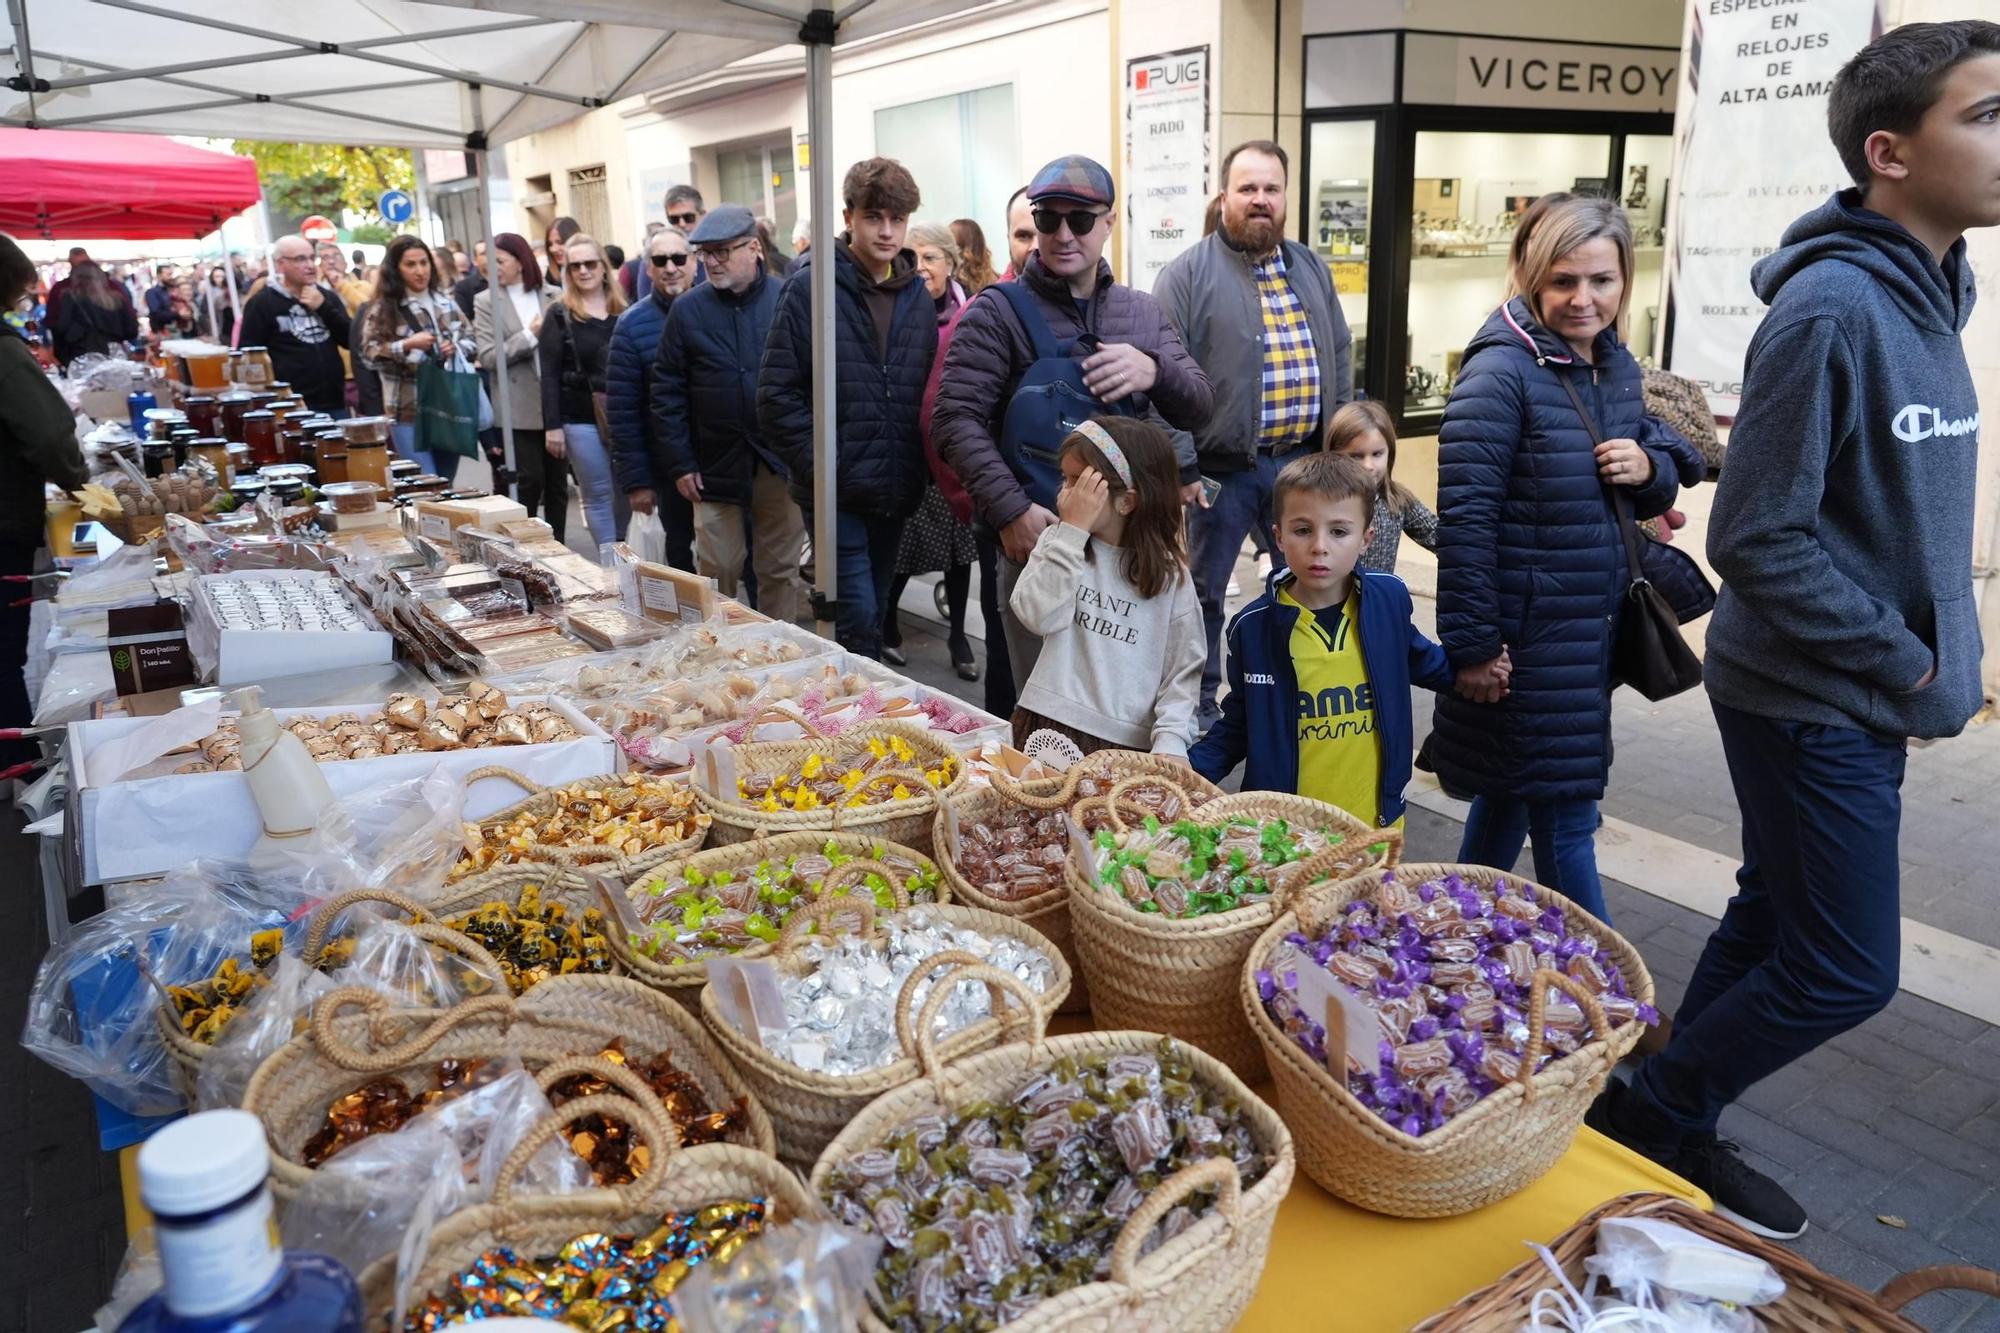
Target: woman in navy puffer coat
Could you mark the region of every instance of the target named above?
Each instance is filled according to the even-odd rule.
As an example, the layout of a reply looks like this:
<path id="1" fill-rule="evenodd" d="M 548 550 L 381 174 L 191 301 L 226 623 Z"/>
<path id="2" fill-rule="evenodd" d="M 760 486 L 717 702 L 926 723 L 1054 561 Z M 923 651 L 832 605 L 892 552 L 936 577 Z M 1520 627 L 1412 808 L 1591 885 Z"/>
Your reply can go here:
<path id="1" fill-rule="evenodd" d="M 1623 485 L 1639 518 L 1670 508 L 1680 485 L 1702 475 L 1699 454 L 1644 412 L 1640 367 L 1617 335 L 1631 276 L 1631 242 L 1624 214 L 1608 201 L 1578 198 L 1543 212 L 1515 274 L 1518 295 L 1493 314 L 1470 344 L 1440 430 L 1438 638 L 1475 698 L 1438 694 L 1431 758 L 1445 787 L 1475 795 L 1458 859 L 1511 870 L 1532 830 L 1537 878 L 1601 917 L 1606 916 L 1592 843 L 1610 760 L 1610 652 L 1628 570 L 1606 485 Z M 1558 376 L 1571 380 L 1606 443 L 1596 446 Z"/>

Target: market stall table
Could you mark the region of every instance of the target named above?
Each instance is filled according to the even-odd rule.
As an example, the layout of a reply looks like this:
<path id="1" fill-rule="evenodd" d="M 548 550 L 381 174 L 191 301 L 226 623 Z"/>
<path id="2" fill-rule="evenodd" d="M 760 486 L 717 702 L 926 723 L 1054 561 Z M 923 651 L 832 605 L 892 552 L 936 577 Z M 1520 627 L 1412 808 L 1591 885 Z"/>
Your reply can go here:
<path id="1" fill-rule="evenodd" d="M 1527 1242 L 1548 1243 L 1592 1209 L 1613 1198 L 1636 1192 L 1664 1192 L 1710 1209 L 1708 1196 L 1685 1180 L 1586 1127 L 1552 1171 L 1529 1188 L 1498 1204 L 1457 1218 L 1403 1219 L 1372 1213 L 1342 1202 L 1299 1173 L 1279 1210 L 1268 1261 L 1255 1298 L 1237 1326 L 1262 1333 L 1400 1333 L 1509 1271 L 1528 1255 Z M 119 1152 L 119 1161 L 128 1236 L 151 1223 L 138 1195 L 136 1146 Z M 1082 1019 L 1058 1018 L 1050 1032 L 1088 1030 Z M 1255 1086 L 1268 1099 L 1268 1083 Z"/>

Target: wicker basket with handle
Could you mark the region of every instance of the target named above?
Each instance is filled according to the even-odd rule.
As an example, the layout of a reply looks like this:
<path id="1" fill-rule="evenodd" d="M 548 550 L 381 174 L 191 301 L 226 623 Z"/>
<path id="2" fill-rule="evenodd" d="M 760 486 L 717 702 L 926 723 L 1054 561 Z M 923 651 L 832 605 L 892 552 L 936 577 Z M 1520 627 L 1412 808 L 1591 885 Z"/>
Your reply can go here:
<path id="1" fill-rule="evenodd" d="M 1751 1308 L 1766 1333 L 1923 1333 L 1922 1327 L 1900 1312 L 1912 1301 L 1933 1291 L 1959 1289 L 2000 1299 L 2000 1272 L 1972 1266 L 1929 1266 L 1892 1279 L 1874 1294 L 1825 1273 L 1783 1243 L 1766 1240 L 1733 1223 L 1668 1195 L 1632 1194 L 1611 1200 L 1584 1216 L 1550 1244 L 1549 1251 L 1566 1276 L 1580 1288 L 1586 1277 L 1583 1261 L 1596 1252 L 1599 1223 L 1609 1218 L 1651 1218 L 1678 1225 L 1771 1265 L 1785 1282 L 1785 1292 L 1772 1302 Z M 1554 1276 L 1537 1256 L 1418 1325 L 1412 1333 L 1514 1333 L 1527 1325 L 1534 1294 L 1554 1284 Z"/>
<path id="2" fill-rule="evenodd" d="M 717 846 L 746 841 L 762 833 L 819 832 L 873 837 L 910 846 L 927 856 L 931 854 L 932 821 L 936 810 L 936 790 L 924 773 L 950 761 L 952 777 L 941 786 L 946 793 L 956 793 L 966 782 L 966 764 L 928 730 L 900 722 L 880 721 L 859 725 L 830 738 L 807 722 L 808 739 L 796 741 L 750 742 L 733 748 L 733 762 L 739 776 L 752 770 L 794 770 L 816 753 L 829 763 L 845 763 L 840 757 L 867 746 L 870 740 L 906 742 L 915 757 L 911 764 L 874 769 L 852 794 L 860 795 L 886 780 L 901 782 L 912 794 L 905 798 L 855 806 L 841 803 L 809 810 L 767 810 L 732 793 L 713 792 L 697 781 L 696 791 L 713 818 L 709 841 Z M 801 722 L 795 715 L 786 714 L 788 721 Z"/>
<path id="3" fill-rule="evenodd" d="M 415 934 L 430 943 L 456 953 L 472 962 L 478 969 L 497 977 L 502 973 L 499 963 L 478 943 L 439 924 L 431 910 L 389 890 L 371 889 L 346 892 L 326 901 L 316 910 L 300 953 L 308 961 L 318 959 L 327 934 L 346 908 L 365 902 L 378 902 L 393 908 L 407 917 Z M 202 1064 L 214 1047 L 195 1041 L 183 1032 L 173 1008 L 164 1003 L 156 1011 L 156 1024 L 190 1109 L 198 1109 L 197 1087 Z"/>
<path id="4" fill-rule="evenodd" d="M 1013 1333 L 1112 1333 L 1133 1329 L 1225 1330 L 1249 1303 L 1265 1265 L 1278 1205 L 1290 1187 L 1294 1166 L 1290 1135 L 1277 1115 L 1222 1064 L 1196 1049 L 1181 1048 L 1199 1083 L 1236 1100 L 1269 1166 L 1253 1185 L 1244 1190 L 1234 1163 L 1214 1158 L 1184 1169 L 1162 1182 L 1124 1223 L 1110 1256 L 1109 1278 L 1064 1291 L 1005 1326 Z M 815 1201 L 824 1197 L 829 1175 L 849 1156 L 877 1146 L 914 1118 L 937 1113 L 949 1118 L 957 1108 L 985 1099 L 1005 1099 L 1062 1057 L 1157 1053 L 1160 1036 L 1141 1031 L 1097 1031 L 1050 1038 L 1038 1013 L 1031 1038 L 943 1063 L 931 1035 L 947 991 L 942 981 L 917 1015 L 914 1041 L 922 1076 L 870 1103 L 830 1144 L 814 1168 L 810 1182 Z M 1141 1249 L 1158 1223 L 1191 1192 L 1218 1187 L 1220 1204 L 1190 1228 L 1142 1258 Z M 970 966 L 948 975 L 944 981 L 977 980 L 1007 988 L 1017 1008 L 1032 1013 L 1035 999 L 1011 976 L 986 966 Z M 861 1324 L 870 1333 L 888 1333 L 872 1304 Z"/>
<path id="5" fill-rule="evenodd" d="M 702 1005 L 706 1024 L 772 1119 L 781 1159 L 807 1169 L 852 1117 L 877 1096 L 913 1079 L 919 1073 L 912 1040 L 913 998 L 919 981 L 944 966 L 984 961 L 959 951 L 944 951 L 910 974 L 898 994 L 893 1017 L 904 1055 L 887 1066 L 848 1075 L 835 1075 L 804 1069 L 777 1056 L 727 1020 L 712 986 L 703 990 Z M 921 907 L 934 920 L 1027 944 L 1050 959 L 1053 970 L 1047 987 L 1037 998 L 1036 1007 L 1045 1019 L 1056 1011 L 1070 984 L 1069 966 L 1047 940 L 1018 921 L 962 905 Z M 771 965 L 791 976 L 805 975 L 814 965 L 800 955 L 807 926 L 817 923 L 824 934 L 838 913 L 857 913 L 862 937 L 877 936 L 877 912 L 870 899 L 826 897 L 793 914 L 774 950 Z M 946 1037 L 939 1048 L 944 1059 L 990 1044 L 1003 1017 L 1000 994 L 992 993 L 992 1016 L 974 1023 Z"/>
<path id="6" fill-rule="evenodd" d="M 682 1149 L 666 1111 L 643 1081 L 624 1068 L 594 1057 L 552 1061 L 537 1077 L 545 1090 L 561 1079 L 580 1074 L 608 1081 L 613 1090 L 569 1101 L 527 1132 L 498 1170 L 492 1199 L 444 1219 L 430 1237 L 410 1282 L 410 1299 L 414 1302 L 443 1287 L 492 1247 L 506 1245 L 528 1260 L 554 1253 L 577 1236 L 587 1234 L 646 1234 L 658 1226 L 663 1214 L 693 1210 L 714 1202 L 759 1198 L 767 1201 L 766 1224 L 816 1218 L 818 1210 L 796 1176 L 766 1154 L 723 1143 Z M 595 1113 L 625 1121 L 651 1150 L 647 1170 L 629 1184 L 557 1195 L 516 1195 L 514 1183 L 542 1145 L 580 1117 Z M 368 1265 L 359 1280 L 372 1329 L 395 1314 L 397 1258 L 392 1253 Z"/>
<path id="7" fill-rule="evenodd" d="M 1074 947 L 1067 882 L 1058 874 L 1046 890 L 1025 898 L 1004 898 L 969 880 L 948 852 L 947 818 L 955 818 L 959 826 L 991 818 L 1010 805 L 1037 811 L 1064 811 L 1086 798 L 1078 794 L 1079 783 L 1094 787 L 1136 777 L 1161 779 L 1192 804 L 1221 796 L 1221 789 L 1175 761 L 1137 752 L 1109 750 L 1098 752 L 1073 765 L 1062 777 L 1017 781 L 996 770 L 990 786 L 972 788 L 941 800 L 935 822 L 934 839 L 938 862 L 956 900 L 1030 925 L 1060 950 L 1072 969 L 1072 987 L 1060 1013 L 1089 1012 L 1089 994 Z"/>
<path id="8" fill-rule="evenodd" d="M 682 1007 L 637 981 L 600 974 L 553 977 L 515 1000 L 498 994 L 467 1001 L 445 1011 L 398 1009 L 378 992 L 349 987 L 323 997 L 313 1010 L 311 1027 L 260 1065 L 247 1090 L 242 1107 L 262 1118 L 272 1149 L 272 1187 L 280 1198 L 291 1199 L 311 1176 L 300 1157 L 307 1140 L 324 1125 L 330 1103 L 376 1076 L 393 1075 L 414 1089 L 432 1086 L 439 1062 L 519 1058 L 531 1072 L 578 1055 L 596 1055 L 620 1039 L 628 1061 L 643 1062 L 665 1052 L 700 1084 L 710 1108 L 721 1111 L 741 1099 L 747 1104 L 742 1144 L 768 1154 L 775 1146 L 770 1121 L 719 1048 Z"/>
<path id="9" fill-rule="evenodd" d="M 1301 1169 L 1325 1189 L 1365 1209 L 1400 1217 L 1437 1217 L 1464 1214 L 1510 1196 L 1540 1178 L 1567 1151 L 1588 1107 L 1616 1063 L 1637 1041 L 1643 1026 L 1635 1021 L 1613 1028 L 1592 994 L 1563 973 L 1539 971 L 1529 1016 L 1530 1040 L 1519 1080 L 1486 1096 L 1436 1129 L 1412 1137 L 1366 1106 L 1282 1030 L 1263 1007 L 1255 975 L 1286 936 L 1296 930 L 1313 938 L 1353 900 L 1374 894 L 1383 877 L 1373 871 L 1299 894 L 1255 942 L 1239 980 L 1239 1007 L 1266 1053 L 1281 1113 L 1298 1138 Z M 1554 892 L 1509 873 L 1478 866 L 1422 863 L 1398 866 L 1395 876 L 1407 885 L 1455 874 L 1486 889 L 1501 881 L 1525 886 L 1540 903 L 1561 908 L 1568 931 L 1595 939 L 1605 957 L 1616 963 L 1637 1003 L 1653 1002 L 1652 980 L 1636 950 L 1610 927 Z M 1550 988 L 1562 990 L 1582 1006 L 1597 1036 L 1575 1052 L 1535 1069 L 1544 1038 L 1544 1013 Z"/>
<path id="10" fill-rule="evenodd" d="M 520 872 L 531 871 L 530 878 L 540 880 L 549 891 L 558 889 L 563 870 L 583 866 L 625 883 L 662 864 L 697 852 L 706 838 L 711 817 L 698 807 L 693 816 L 697 828 L 689 836 L 630 855 L 605 846 L 540 845 L 532 858 L 501 863 L 475 873 L 447 880 L 437 897 L 446 910 L 454 910 L 468 902 L 481 903 L 522 882 Z M 502 824 L 522 815 L 544 816 L 553 812 L 559 790 L 572 787 L 612 787 L 625 785 L 624 774 L 596 775 L 545 787 L 502 765 L 487 765 L 467 774 L 466 785 L 489 779 L 506 780 L 529 794 L 523 799 L 476 822 L 479 828 Z"/>
<path id="11" fill-rule="evenodd" d="M 1245 958 L 1256 940 L 1280 911 L 1279 896 L 1320 879 L 1341 879 L 1374 865 L 1396 863 L 1403 837 L 1397 829 L 1371 829 L 1338 807 L 1296 795 L 1259 792 L 1220 797 L 1202 806 L 1197 816 L 1203 824 L 1219 824 L 1233 818 L 1263 821 L 1282 819 L 1297 827 L 1334 831 L 1341 839 L 1322 853 L 1273 871 L 1281 893 L 1226 912 L 1183 919 L 1136 910 L 1118 891 L 1087 882 L 1073 860 L 1065 863 L 1076 948 L 1090 991 L 1094 1023 L 1101 1028 L 1142 1027 L 1181 1038 L 1225 1062 L 1238 1076 L 1254 1080 L 1264 1076 L 1265 1057 L 1236 1000 Z M 1114 827 L 1122 827 L 1122 782 L 1108 799 Z"/>
<path id="12" fill-rule="evenodd" d="M 813 831 L 760 835 L 754 843 L 711 847 L 679 863 L 677 869 L 711 875 L 764 861 L 825 852 L 828 848 L 856 860 L 843 863 L 837 870 L 859 862 L 888 881 L 897 907 L 912 905 L 896 866 L 927 868 L 933 865 L 927 854 L 873 837 Z M 637 949 L 623 931 L 613 928 L 610 935 L 613 954 L 634 977 L 676 999 L 698 1017 L 702 1013 L 701 992 L 709 977 L 706 963 L 699 959 L 680 962 L 666 961 Z M 662 877 L 658 870 L 626 886 L 625 899 L 640 916 L 654 896 L 649 886 Z M 774 944 L 760 940 L 743 947 L 734 956 L 754 959 L 769 954 Z M 938 903 L 949 902 L 949 888 L 940 876 L 935 898 Z M 856 871 L 834 880 L 837 887 L 851 882 Z"/>

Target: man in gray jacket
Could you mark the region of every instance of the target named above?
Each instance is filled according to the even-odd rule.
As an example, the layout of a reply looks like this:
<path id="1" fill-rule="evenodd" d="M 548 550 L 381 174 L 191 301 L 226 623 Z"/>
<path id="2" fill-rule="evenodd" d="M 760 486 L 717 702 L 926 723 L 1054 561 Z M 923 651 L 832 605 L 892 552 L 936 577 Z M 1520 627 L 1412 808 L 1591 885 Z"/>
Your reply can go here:
<path id="1" fill-rule="evenodd" d="M 1192 511 L 1190 563 L 1208 642 L 1198 721 L 1204 729 L 1218 717 L 1215 697 L 1221 676 L 1220 640 L 1227 587 L 1246 535 L 1272 527 L 1271 496 L 1276 473 L 1292 458 L 1319 448 L 1325 424 L 1352 395 L 1352 339 L 1326 266 L 1309 248 L 1284 238 L 1288 158 L 1282 146 L 1265 139 L 1238 144 L 1223 160 L 1222 226 L 1169 263 L 1157 278 L 1153 293 L 1214 387 L 1214 411 L 1193 436 L 1202 473 L 1221 487 L 1209 506 Z"/>

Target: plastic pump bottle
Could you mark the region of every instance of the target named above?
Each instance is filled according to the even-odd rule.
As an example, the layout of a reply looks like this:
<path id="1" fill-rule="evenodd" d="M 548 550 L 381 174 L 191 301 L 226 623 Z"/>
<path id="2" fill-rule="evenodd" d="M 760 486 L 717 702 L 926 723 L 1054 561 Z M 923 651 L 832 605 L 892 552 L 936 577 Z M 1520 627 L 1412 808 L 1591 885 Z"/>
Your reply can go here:
<path id="1" fill-rule="evenodd" d="M 231 1109 L 199 1113 L 165 1127 L 145 1143 L 138 1156 L 141 1197 L 153 1213 L 164 1287 L 137 1306 L 119 1326 L 119 1333 L 361 1333 L 365 1319 L 357 1285 L 343 1265 L 321 1254 L 285 1251 L 279 1246 L 267 1178 L 269 1166 L 267 1141 L 260 1121 L 248 1112 Z"/>
<path id="2" fill-rule="evenodd" d="M 322 772 L 302 741 L 281 726 L 276 716 L 263 705 L 260 687 L 244 686 L 229 695 L 240 711 L 238 726 L 242 768 L 261 816 L 263 832 L 249 858 L 252 867 L 286 859 L 285 844 L 313 830 L 335 798 Z"/>

